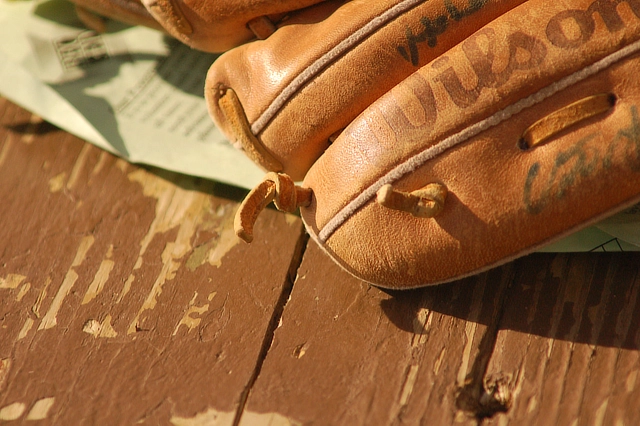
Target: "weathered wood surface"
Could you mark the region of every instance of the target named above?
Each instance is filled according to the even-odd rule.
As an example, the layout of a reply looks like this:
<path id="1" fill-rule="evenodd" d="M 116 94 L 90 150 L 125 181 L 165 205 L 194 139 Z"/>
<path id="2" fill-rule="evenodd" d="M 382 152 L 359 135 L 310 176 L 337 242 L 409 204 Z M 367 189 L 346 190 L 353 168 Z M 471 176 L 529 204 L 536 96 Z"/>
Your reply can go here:
<path id="1" fill-rule="evenodd" d="M 131 165 L 49 125 L 6 100 L 0 99 L 0 408 L 0 421 L 9 424 L 85 424 L 261 425 L 314 424 L 319 425 L 472 424 L 640 424 L 640 305 L 640 255 L 636 253 L 535 254 L 465 280 L 437 287 L 403 292 L 385 292 L 362 283 L 341 270 L 304 236 L 299 218 L 269 210 L 259 220 L 253 245 L 238 244 L 229 227 L 242 191 L 199 179 Z"/>

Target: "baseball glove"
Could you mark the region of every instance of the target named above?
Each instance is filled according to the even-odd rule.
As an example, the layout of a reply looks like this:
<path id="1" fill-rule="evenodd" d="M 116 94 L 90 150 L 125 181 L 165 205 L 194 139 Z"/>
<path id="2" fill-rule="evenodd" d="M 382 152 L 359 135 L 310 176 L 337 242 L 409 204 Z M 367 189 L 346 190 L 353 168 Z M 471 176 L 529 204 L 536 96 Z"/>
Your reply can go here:
<path id="1" fill-rule="evenodd" d="M 363 280 L 386 288 L 410 288 L 441 283 L 483 271 L 528 253 L 640 201 L 640 14 L 640 0 L 526 0 L 366 0 L 276 3 L 290 6 L 290 11 L 261 11 L 262 1 L 235 8 L 256 11 L 239 21 L 217 13 L 204 0 L 183 10 L 184 1 L 157 0 L 159 4 L 178 5 L 193 31 L 202 36 L 182 39 L 197 47 L 214 33 L 199 31 L 201 22 L 234 21 L 241 36 L 233 39 L 225 29 L 219 47 L 238 45 L 216 60 L 208 75 L 205 93 L 213 120 L 233 142 L 270 173 L 246 198 L 235 217 L 238 235 L 251 241 L 253 224 L 260 211 L 272 200 L 284 211 L 299 211 L 312 238 L 342 267 Z M 164 12 L 153 15 L 173 34 Z"/>

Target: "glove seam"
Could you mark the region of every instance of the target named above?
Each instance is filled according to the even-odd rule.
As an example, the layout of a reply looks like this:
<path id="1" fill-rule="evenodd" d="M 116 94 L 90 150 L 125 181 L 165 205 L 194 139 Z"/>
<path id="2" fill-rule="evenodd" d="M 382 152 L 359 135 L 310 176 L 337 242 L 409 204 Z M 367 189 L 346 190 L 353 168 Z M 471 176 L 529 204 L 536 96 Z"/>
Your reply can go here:
<path id="1" fill-rule="evenodd" d="M 256 135 L 263 131 L 264 129 L 277 113 L 290 99 L 295 93 L 315 76 L 347 51 L 385 26 L 390 22 L 396 19 L 424 2 L 424 0 L 405 0 L 373 19 L 325 53 L 291 81 L 270 104 L 267 108 L 254 122 L 251 126 L 251 131 Z"/>
<path id="2" fill-rule="evenodd" d="M 348 203 L 330 220 L 321 229 L 318 234 L 318 240 L 323 243 L 357 210 L 366 204 L 371 198 L 375 197 L 377 192 L 383 185 L 393 183 L 405 175 L 414 171 L 429 160 L 508 119 L 514 115 L 541 102 L 549 97 L 606 69 L 627 57 L 640 51 L 640 39 L 615 52 L 547 86 L 515 103 L 508 106 L 488 117 L 444 139 L 439 143 L 424 150 L 410 157 L 381 177 Z"/>

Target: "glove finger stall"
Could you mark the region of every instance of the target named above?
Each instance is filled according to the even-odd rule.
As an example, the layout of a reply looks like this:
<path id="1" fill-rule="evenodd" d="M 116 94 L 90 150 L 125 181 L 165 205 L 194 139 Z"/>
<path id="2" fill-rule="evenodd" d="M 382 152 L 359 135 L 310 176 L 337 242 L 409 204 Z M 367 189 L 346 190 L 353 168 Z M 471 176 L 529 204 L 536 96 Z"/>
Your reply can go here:
<path id="1" fill-rule="evenodd" d="M 142 0 L 149 11 L 164 27 L 169 33 L 187 45 L 200 50 L 211 52 L 222 52 L 249 41 L 262 33 L 259 29 L 252 30 L 252 22 L 261 18 L 274 24 L 287 17 L 289 13 L 321 2 L 324 0 L 256 0 L 248 2 L 232 0 Z"/>
<path id="2" fill-rule="evenodd" d="M 332 139 L 369 105 L 403 79 L 489 22 L 523 1 L 416 0 L 353 0 L 348 2 L 327 2 L 304 11 L 289 20 L 267 39 L 244 45 L 222 55 L 213 65 L 208 75 L 205 92 L 212 118 L 232 142 L 259 144 L 260 148 L 244 150 L 269 153 L 252 159 L 268 170 L 285 172 L 299 181 L 315 161 L 329 146 Z M 231 112 L 225 110 L 220 101 L 230 90 L 238 100 L 238 107 Z M 273 164 L 281 165 L 281 169 L 273 169 Z M 242 117 L 229 119 L 230 115 Z"/>
<path id="3" fill-rule="evenodd" d="M 640 4 L 636 1 L 607 2 L 595 0 L 545 2 L 536 0 L 525 3 L 491 23 L 399 84 L 367 109 L 337 139 L 311 168 L 302 185 L 314 191 L 311 206 L 300 209 L 310 235 L 344 268 L 360 278 L 383 287 L 408 288 L 440 283 L 477 273 L 527 253 L 640 201 L 640 83 L 636 77 L 640 66 Z M 433 183 L 446 187 L 448 193 L 441 212 L 433 218 L 417 218 L 408 212 L 386 208 L 376 201 L 376 193 L 386 184 L 403 193 L 412 193 Z M 535 123 L 545 123 L 546 116 L 567 122 L 531 146 L 522 146 L 521 139 Z M 570 114 L 583 114 L 575 119 L 563 118 Z"/>

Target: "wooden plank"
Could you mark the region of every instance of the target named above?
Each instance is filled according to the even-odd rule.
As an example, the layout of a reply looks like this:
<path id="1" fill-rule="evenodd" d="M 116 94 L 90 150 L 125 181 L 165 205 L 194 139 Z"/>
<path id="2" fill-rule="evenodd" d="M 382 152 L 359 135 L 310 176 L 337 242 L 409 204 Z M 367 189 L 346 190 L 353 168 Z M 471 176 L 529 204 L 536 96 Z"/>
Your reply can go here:
<path id="1" fill-rule="evenodd" d="M 481 380 L 493 345 L 502 297 L 513 273 L 513 264 L 451 284 L 418 290 L 387 293 L 361 282 L 344 272 L 326 256 L 316 244 L 310 242 L 288 303 L 257 381 L 250 393 L 240 425 L 269 424 L 344 424 L 353 425 L 420 424 L 476 424 L 482 389 Z"/>
<path id="2" fill-rule="evenodd" d="M 640 255 L 635 253 L 558 255 L 550 259 L 542 256 L 527 258 L 525 266 L 517 276 L 505 299 L 505 310 L 501 322 L 495 349 L 487 369 L 487 378 L 501 379 L 511 402 L 511 408 L 489 420 L 485 424 L 514 425 L 539 424 L 610 424 L 623 425 L 637 424 L 640 418 L 640 391 L 637 379 L 640 366 L 638 351 L 640 347 L 638 294 L 640 287 Z"/>
<path id="3" fill-rule="evenodd" d="M 233 193 L 233 189 L 204 180 L 133 166 L 54 127 L 0 98 L 0 340 L 0 420 L 47 419 L 48 424 L 192 424 L 215 419 L 217 425 L 232 424 L 264 349 L 264 340 L 292 281 L 288 276 L 300 250 L 302 229 L 300 219 L 268 210 L 259 219 L 253 245 L 239 244 L 232 231 L 232 218 L 238 202 L 219 195 Z"/>

